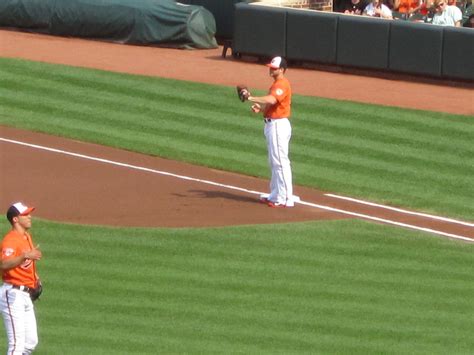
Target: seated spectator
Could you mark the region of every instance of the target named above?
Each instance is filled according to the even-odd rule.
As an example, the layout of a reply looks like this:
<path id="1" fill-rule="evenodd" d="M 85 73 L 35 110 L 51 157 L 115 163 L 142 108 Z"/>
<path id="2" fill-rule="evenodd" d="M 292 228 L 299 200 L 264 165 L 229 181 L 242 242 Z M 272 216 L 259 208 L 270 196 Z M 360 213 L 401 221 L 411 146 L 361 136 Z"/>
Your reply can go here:
<path id="1" fill-rule="evenodd" d="M 395 0 L 393 10 L 406 15 L 408 16 L 417 12 L 421 9 L 422 3 L 418 0 Z"/>
<path id="2" fill-rule="evenodd" d="M 372 2 L 368 4 L 365 8 L 363 12 L 363 15 L 367 16 L 384 18 L 387 19 L 393 19 L 392 12 L 387 6 L 382 3 L 382 0 L 372 0 Z"/>
<path id="3" fill-rule="evenodd" d="M 450 26 L 461 27 L 462 14 L 461 10 L 457 7 L 452 5 L 448 5 L 446 0 L 434 0 L 435 13 L 432 22 L 432 24 L 444 26 Z"/>
<path id="4" fill-rule="evenodd" d="M 347 14 L 358 15 L 362 15 L 363 12 L 367 4 L 365 1 L 361 0 L 350 0 L 352 1 L 348 4 L 347 4 L 345 10 L 344 8 L 344 13 Z"/>

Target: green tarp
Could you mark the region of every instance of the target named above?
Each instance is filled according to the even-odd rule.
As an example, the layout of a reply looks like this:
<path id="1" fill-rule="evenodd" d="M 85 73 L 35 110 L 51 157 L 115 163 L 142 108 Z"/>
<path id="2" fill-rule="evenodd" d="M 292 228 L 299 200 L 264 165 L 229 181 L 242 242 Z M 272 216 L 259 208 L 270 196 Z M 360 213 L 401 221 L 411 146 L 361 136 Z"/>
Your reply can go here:
<path id="1" fill-rule="evenodd" d="M 0 27 L 16 28 L 55 35 L 90 38 L 130 44 L 165 45 L 178 47 L 211 48 L 218 47 L 215 38 L 216 27 L 213 15 L 203 7 L 177 3 L 173 0 L 0 0 Z"/>

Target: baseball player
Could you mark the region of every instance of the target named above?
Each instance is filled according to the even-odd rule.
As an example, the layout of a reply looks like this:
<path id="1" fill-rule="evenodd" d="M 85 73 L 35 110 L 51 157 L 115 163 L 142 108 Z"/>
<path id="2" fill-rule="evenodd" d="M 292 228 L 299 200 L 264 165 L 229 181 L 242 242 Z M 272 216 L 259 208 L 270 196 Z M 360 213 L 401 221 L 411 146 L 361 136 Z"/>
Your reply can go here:
<path id="1" fill-rule="evenodd" d="M 290 84 L 285 75 L 287 64 L 284 58 L 278 56 L 273 58 L 267 66 L 269 67 L 269 74 L 273 79 L 273 83 L 267 95 L 259 97 L 253 96 L 248 91 L 244 92 L 245 98 L 249 101 L 254 103 L 251 108 L 254 113 L 263 113 L 265 125 L 264 132 L 266 138 L 269 163 L 271 170 L 270 195 L 261 197 L 262 202 L 266 203 L 271 207 L 294 207 L 294 202 L 292 180 L 292 174 L 290 162 L 288 155 L 289 151 L 289 146 L 292 130 L 290 122 L 292 92 Z"/>
<path id="2" fill-rule="evenodd" d="M 20 202 L 10 206 L 7 212 L 7 218 L 12 227 L 1 242 L 1 254 L 0 265 L 2 272 L 3 284 L 0 290 L 0 309 L 3 317 L 8 340 L 8 355 L 31 354 L 38 343 L 37 327 L 33 301 L 40 295 L 42 288 L 36 270 L 36 261 L 41 260 L 42 254 L 38 247 L 33 245 L 32 239 L 29 233 L 32 223 L 31 213 L 35 208 L 26 206 Z"/>

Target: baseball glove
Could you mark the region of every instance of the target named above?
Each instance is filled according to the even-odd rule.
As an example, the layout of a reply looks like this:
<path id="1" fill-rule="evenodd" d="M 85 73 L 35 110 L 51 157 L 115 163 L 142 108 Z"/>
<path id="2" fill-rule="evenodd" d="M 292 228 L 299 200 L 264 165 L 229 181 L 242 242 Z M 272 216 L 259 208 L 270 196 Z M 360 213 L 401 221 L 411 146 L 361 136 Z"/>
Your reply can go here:
<path id="1" fill-rule="evenodd" d="M 43 289 L 41 281 L 38 281 L 38 282 L 35 288 L 29 291 L 31 300 L 34 301 L 38 300 L 41 295 L 43 291 Z"/>
<path id="2" fill-rule="evenodd" d="M 238 85 L 236 88 L 238 96 L 241 102 L 243 102 L 247 101 L 250 95 L 250 93 L 247 87 L 242 85 Z"/>

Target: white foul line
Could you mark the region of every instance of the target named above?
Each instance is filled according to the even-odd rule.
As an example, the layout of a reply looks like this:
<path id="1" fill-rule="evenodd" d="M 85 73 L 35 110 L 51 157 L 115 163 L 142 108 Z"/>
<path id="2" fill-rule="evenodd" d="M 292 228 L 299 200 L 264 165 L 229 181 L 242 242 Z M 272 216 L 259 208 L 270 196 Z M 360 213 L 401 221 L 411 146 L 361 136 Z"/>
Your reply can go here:
<path id="1" fill-rule="evenodd" d="M 303 201 L 300 201 L 301 204 L 309 206 L 328 210 L 361 218 L 398 226 L 427 232 L 452 238 L 459 239 L 471 242 L 474 242 L 473 238 L 466 237 L 431 229 L 394 221 L 364 214 L 357 213 L 330 207 L 328 206 L 320 205 Z"/>
<path id="2" fill-rule="evenodd" d="M 0 141 L 29 147 L 75 157 L 98 162 L 132 169 L 142 171 L 178 178 L 184 180 L 193 181 L 243 192 L 260 195 L 263 194 L 262 192 L 251 190 L 230 185 L 217 183 L 212 181 L 189 177 L 149 168 L 137 166 L 110 160 L 57 149 L 19 141 L 4 138 L 0 137 Z M 312 207 L 326 210 L 384 223 L 427 232 L 434 234 L 467 241 L 474 242 L 474 240 L 467 237 L 431 229 L 380 218 L 364 214 L 362 214 L 312 203 L 303 201 L 299 201 L 300 204 Z"/>
<path id="3" fill-rule="evenodd" d="M 357 203 L 390 210 L 395 211 L 401 213 L 419 216 L 431 219 L 443 221 L 451 223 L 463 225 L 471 227 L 474 227 L 474 223 L 470 223 L 458 220 L 428 214 L 410 211 L 388 206 L 361 200 L 339 195 L 331 194 L 325 194 L 325 196 L 346 200 Z"/>

